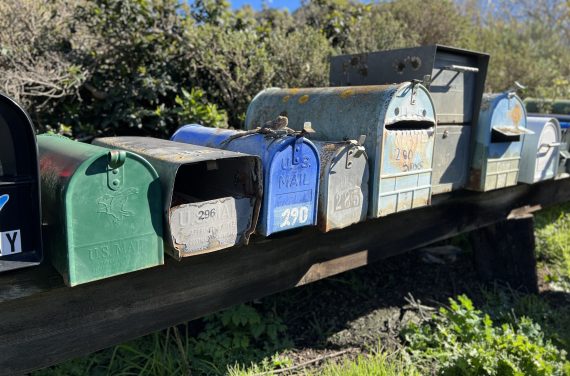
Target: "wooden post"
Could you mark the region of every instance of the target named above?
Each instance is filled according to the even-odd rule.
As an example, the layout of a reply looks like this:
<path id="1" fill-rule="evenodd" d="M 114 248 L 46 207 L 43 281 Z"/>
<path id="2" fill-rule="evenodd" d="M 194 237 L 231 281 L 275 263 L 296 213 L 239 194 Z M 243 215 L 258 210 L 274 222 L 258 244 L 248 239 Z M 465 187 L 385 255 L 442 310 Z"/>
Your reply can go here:
<path id="1" fill-rule="evenodd" d="M 536 266 L 534 228 L 534 216 L 528 212 L 512 214 L 505 220 L 472 232 L 470 236 L 473 249 L 475 267 L 481 279 L 486 282 L 495 281 L 505 282 L 514 288 L 532 293 L 538 293 L 538 280 Z"/>

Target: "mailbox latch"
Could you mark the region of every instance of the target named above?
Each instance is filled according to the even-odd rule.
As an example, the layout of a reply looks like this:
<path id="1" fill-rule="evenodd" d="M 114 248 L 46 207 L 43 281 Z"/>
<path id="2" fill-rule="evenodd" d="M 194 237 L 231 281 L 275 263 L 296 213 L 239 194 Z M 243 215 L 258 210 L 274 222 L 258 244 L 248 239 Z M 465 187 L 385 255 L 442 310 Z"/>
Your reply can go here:
<path id="1" fill-rule="evenodd" d="M 295 142 L 293 146 L 293 152 L 292 165 L 296 165 L 300 164 L 303 159 L 303 153 L 302 155 L 304 138 L 303 136 L 297 136 L 295 140 Z"/>
<path id="2" fill-rule="evenodd" d="M 360 135 L 358 139 L 359 140 L 350 140 L 348 141 L 352 146 L 348 151 L 346 155 L 346 166 L 345 164 L 346 169 L 350 169 L 352 167 L 353 163 L 353 159 L 359 157 L 365 150 L 364 146 L 363 146 L 366 139 L 366 135 Z"/>
<path id="3" fill-rule="evenodd" d="M 115 191 L 120 189 L 124 182 L 124 168 L 122 168 L 126 160 L 126 152 L 121 150 L 111 150 L 108 154 L 107 180 L 107 184 L 110 189 Z"/>

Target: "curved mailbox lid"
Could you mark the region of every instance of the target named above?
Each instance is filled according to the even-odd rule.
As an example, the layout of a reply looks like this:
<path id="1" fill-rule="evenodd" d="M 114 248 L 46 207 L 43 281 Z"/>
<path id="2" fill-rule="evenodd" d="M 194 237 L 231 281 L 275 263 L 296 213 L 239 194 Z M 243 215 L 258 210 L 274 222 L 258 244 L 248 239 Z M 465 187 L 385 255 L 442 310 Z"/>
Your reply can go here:
<path id="1" fill-rule="evenodd" d="M 431 180 L 434 140 L 435 111 L 429 92 L 421 85 L 407 82 L 402 84 L 369 86 L 288 89 L 273 88 L 262 91 L 253 100 L 248 108 L 246 118 L 246 129 L 258 127 L 280 115 L 289 117 L 289 127 L 301 131 L 305 122 L 310 122 L 315 133 L 310 136 L 316 140 L 329 141 L 340 141 L 350 139 L 357 139 L 361 135 L 367 135 L 364 145 L 369 159 L 371 172 L 369 210 L 369 217 L 377 217 L 404 210 L 429 204 L 431 200 Z"/>
<path id="2" fill-rule="evenodd" d="M 476 128 L 475 147 L 473 147 L 473 154 L 469 185 L 470 189 L 484 191 L 517 185 L 522 144 L 525 135 L 535 133 L 526 128 L 526 112 L 520 98 L 511 92 L 495 94 L 484 94 L 478 124 Z"/>
<path id="3" fill-rule="evenodd" d="M 123 151 L 113 151 L 100 147 L 73 141 L 61 136 L 41 134 L 38 138 L 43 198 L 42 203 L 46 233 L 46 244 L 53 264 L 71 286 L 163 264 L 164 254 L 162 235 L 162 195 L 157 173 L 147 161 L 135 154 Z"/>
<path id="4" fill-rule="evenodd" d="M 326 232 L 335 229 L 340 229 L 365 220 L 367 215 L 368 203 L 368 187 L 369 171 L 366 153 L 363 146 L 359 145 L 357 141 L 328 142 L 314 141 L 314 145 L 318 148 L 321 161 L 318 213 L 318 226 L 321 231 Z"/>
<path id="5" fill-rule="evenodd" d="M 260 208 L 262 195 L 261 164 L 257 157 L 234 152 L 145 137 L 112 137 L 94 140 L 96 144 L 112 148 L 129 150 L 145 157 L 158 171 L 163 189 L 165 222 L 168 233 L 166 237 L 170 253 L 177 259 L 188 256 L 219 250 L 241 244 L 247 244 L 256 226 Z"/>
<path id="6" fill-rule="evenodd" d="M 518 181 L 530 184 L 540 181 L 554 178 L 557 174 L 559 160 L 561 140 L 561 135 L 560 124 L 555 118 L 539 117 L 527 117 L 527 128 L 535 133 L 524 136 L 519 177 Z"/>
<path id="7" fill-rule="evenodd" d="M 0 93 L 0 272 L 39 264 L 43 257 L 41 231 L 40 196 L 39 175 L 36 140 L 32 122 L 27 113 L 15 102 L 10 98 Z"/>
<path id="8" fill-rule="evenodd" d="M 195 125 L 186 125 L 177 130 L 171 139 L 175 141 L 219 148 L 256 155 L 261 158 L 264 171 L 264 196 L 260 219 L 257 230 L 260 234 L 267 236 L 273 233 L 305 226 L 316 225 L 317 214 L 319 171 L 320 166 L 318 152 L 313 144 L 307 139 L 299 135 L 288 134 L 284 131 L 271 134 L 264 134 L 256 132 L 244 132 L 232 130 L 223 130 Z"/>

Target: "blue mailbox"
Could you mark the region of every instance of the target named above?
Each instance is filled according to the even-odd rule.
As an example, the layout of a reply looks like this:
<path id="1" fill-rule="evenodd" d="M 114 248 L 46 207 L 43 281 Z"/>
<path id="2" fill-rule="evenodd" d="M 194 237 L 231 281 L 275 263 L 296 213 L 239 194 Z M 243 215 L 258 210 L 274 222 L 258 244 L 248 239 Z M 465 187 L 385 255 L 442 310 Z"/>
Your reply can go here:
<path id="1" fill-rule="evenodd" d="M 316 225 L 320 166 L 319 154 L 314 144 L 300 134 L 292 134 L 284 130 L 264 132 L 260 131 L 248 132 L 210 128 L 199 125 L 186 125 L 177 130 L 170 140 L 174 141 L 229 150 L 258 156 L 262 159 L 264 181 L 263 186 L 264 194 L 257 232 L 265 236 L 278 232 L 305 226 Z"/>
<path id="2" fill-rule="evenodd" d="M 534 134 L 526 126 L 526 113 L 523 102 L 514 92 L 505 92 L 498 94 L 485 94 L 483 98 L 475 136 L 470 177 L 468 188 L 479 191 L 487 191 L 516 185 L 518 181 L 522 146 L 525 134 Z"/>

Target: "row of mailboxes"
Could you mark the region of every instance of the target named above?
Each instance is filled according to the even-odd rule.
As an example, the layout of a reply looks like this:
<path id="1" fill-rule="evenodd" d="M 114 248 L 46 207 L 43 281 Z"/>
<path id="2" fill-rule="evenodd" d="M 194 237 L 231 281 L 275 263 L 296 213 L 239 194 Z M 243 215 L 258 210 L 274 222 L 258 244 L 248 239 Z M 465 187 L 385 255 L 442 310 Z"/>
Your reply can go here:
<path id="1" fill-rule="evenodd" d="M 354 140 L 366 135 L 363 145 L 369 158 L 370 172 L 370 185 L 368 209 L 368 215 L 374 218 L 409 209 L 428 205 L 431 200 L 431 180 L 435 125 L 435 110 L 429 93 L 421 84 L 409 82 L 395 85 L 288 89 L 271 88 L 260 92 L 252 101 L 248 108 L 245 121 L 247 129 L 254 129 L 279 116 L 286 116 L 289 120 L 289 127 L 299 131 L 303 130 L 305 122 L 310 122 L 313 133 L 310 137 L 322 141 L 333 141 Z"/>

